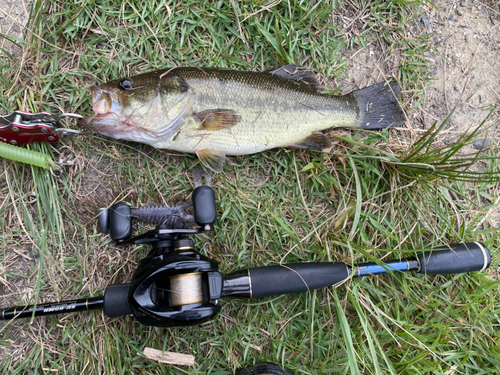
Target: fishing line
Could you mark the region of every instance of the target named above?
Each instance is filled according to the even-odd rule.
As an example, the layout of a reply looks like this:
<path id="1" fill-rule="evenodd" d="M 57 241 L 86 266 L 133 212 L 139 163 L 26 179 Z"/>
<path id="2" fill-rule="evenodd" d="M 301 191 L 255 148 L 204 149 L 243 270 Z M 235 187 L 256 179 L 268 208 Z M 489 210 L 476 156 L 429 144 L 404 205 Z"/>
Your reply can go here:
<path id="1" fill-rule="evenodd" d="M 182 274 L 170 277 L 169 276 L 172 306 L 180 306 L 203 302 L 202 281 L 202 273 L 196 273 Z"/>

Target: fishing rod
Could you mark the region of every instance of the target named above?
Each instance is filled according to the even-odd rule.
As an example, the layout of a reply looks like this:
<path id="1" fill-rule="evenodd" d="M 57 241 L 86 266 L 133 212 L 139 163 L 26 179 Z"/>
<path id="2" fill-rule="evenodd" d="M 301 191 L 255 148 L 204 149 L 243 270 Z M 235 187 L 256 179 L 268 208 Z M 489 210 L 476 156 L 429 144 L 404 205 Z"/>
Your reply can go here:
<path id="1" fill-rule="evenodd" d="M 171 207 L 152 206 L 134 209 L 123 203 L 118 203 L 107 209 L 101 210 L 100 221 L 101 228 L 120 244 L 149 244 L 153 247 L 147 257 L 141 260 L 131 282 L 127 284 L 114 284 L 107 286 L 103 296 L 97 297 L 6 308 L 0 311 L 0 319 L 7 320 L 100 309 L 109 317 L 132 315 L 142 324 L 165 327 L 189 326 L 203 323 L 215 317 L 221 309 L 219 300 L 228 297 L 249 299 L 303 292 L 337 285 L 351 278 L 372 276 L 411 271 L 423 274 L 454 274 L 484 270 L 489 267 L 491 260 L 488 248 L 479 242 L 458 244 L 421 253 L 415 258 L 393 260 L 378 263 L 370 262 L 350 266 L 343 262 L 319 262 L 286 264 L 244 269 L 225 275 L 219 272 L 217 262 L 199 253 L 188 235 L 211 230 L 216 218 L 215 195 L 210 186 L 197 186 L 192 195 L 193 215 L 187 214 L 190 204 Z M 131 238 L 133 218 L 158 224 L 155 229 Z M 198 228 L 186 228 L 193 221 L 198 224 Z"/>

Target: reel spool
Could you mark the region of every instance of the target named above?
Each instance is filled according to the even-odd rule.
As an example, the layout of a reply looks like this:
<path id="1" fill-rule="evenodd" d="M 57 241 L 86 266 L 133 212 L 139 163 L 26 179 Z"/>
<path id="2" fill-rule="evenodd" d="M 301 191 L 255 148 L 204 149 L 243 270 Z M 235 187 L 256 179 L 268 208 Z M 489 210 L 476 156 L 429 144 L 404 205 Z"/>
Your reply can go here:
<path id="1" fill-rule="evenodd" d="M 202 273 L 198 272 L 197 273 L 181 274 L 174 276 L 168 278 L 170 285 L 170 300 L 172 306 L 182 306 L 199 303 L 203 303 L 202 277 Z"/>

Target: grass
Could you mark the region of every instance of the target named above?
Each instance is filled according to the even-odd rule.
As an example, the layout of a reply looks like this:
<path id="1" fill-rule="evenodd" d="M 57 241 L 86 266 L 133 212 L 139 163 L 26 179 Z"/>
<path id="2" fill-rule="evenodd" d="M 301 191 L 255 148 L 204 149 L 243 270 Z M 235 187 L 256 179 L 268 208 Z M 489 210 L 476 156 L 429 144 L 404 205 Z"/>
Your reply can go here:
<path id="1" fill-rule="evenodd" d="M 224 274 L 246 267 L 296 261 L 343 261 L 351 263 L 411 256 L 421 249 L 465 241 L 484 241 L 493 252 L 492 272 L 450 276 L 396 275 L 350 280 L 338 288 L 256 301 L 226 301 L 218 319 L 198 327 L 170 329 L 141 326 L 131 318 L 107 319 L 101 312 L 10 322 L 0 328 L 0 344 L 4 349 L 0 371 L 11 374 L 59 373 L 64 374 L 233 374 L 240 368 L 270 360 L 300 374 L 496 374 L 499 364 L 497 252 L 500 237 L 492 226 L 498 222 L 498 163 L 494 149 L 469 156 L 460 156 L 478 134 L 467 135 L 448 145 L 436 142 L 447 118 L 416 140 L 409 133 L 330 131 L 334 146 L 330 153 L 308 152 L 286 149 L 234 158 L 234 165 L 213 177 L 220 217 L 212 233 L 194 237 L 201 252 L 219 261 Z M 422 104 L 421 88 L 428 83 L 424 53 L 428 37 L 408 31 L 417 3 L 398 1 L 344 2 L 301 1 L 181 2 L 100 2 L 76 1 L 34 2 L 21 57 L 1 62 L 0 112 L 16 110 L 90 113 L 89 85 L 153 69 L 186 65 L 265 70 L 290 61 L 310 67 L 330 89 L 337 89 L 331 79 L 346 76 L 352 48 L 380 46 L 375 52 L 392 63 L 383 74 L 393 74 L 405 89 L 405 104 L 417 111 Z M 193 155 L 182 155 L 137 144 L 112 141 L 94 134 L 87 137 L 65 139 L 59 146 L 31 145 L 57 159 L 59 152 L 70 151 L 77 161 L 58 179 L 43 170 L 2 159 L 0 186 L 1 264 L 0 275 L 2 306 L 100 295 L 108 284 L 129 281 L 140 259 L 147 254 L 147 247 L 118 247 L 97 230 L 96 209 L 123 199 L 134 206 L 160 202 L 176 203 L 188 201 L 193 187 L 191 169 L 199 163 Z M 140 355 L 145 346 L 195 355 L 197 366 L 184 368 L 155 363 Z M 341 22 L 354 14 L 356 22 L 346 29 Z"/>

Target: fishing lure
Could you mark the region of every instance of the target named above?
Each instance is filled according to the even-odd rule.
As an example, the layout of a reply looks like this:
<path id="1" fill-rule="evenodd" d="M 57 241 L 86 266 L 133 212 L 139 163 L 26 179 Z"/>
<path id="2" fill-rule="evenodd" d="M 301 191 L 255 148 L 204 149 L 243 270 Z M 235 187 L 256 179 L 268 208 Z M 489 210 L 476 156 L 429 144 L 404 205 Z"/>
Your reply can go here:
<path id="1" fill-rule="evenodd" d="M 26 149 L 9 144 L 5 143 L 0 143 L 0 157 L 7 159 L 28 164 L 46 169 L 51 168 L 52 170 L 57 169 L 55 162 L 47 155 L 43 153 L 32 150 Z"/>
<path id="2" fill-rule="evenodd" d="M 54 143 L 58 142 L 61 135 L 75 134 L 77 135 L 86 133 L 83 131 L 74 130 L 62 127 L 60 120 L 65 118 L 82 119 L 81 115 L 70 113 L 64 113 L 54 116 L 47 112 L 31 113 L 20 111 L 16 111 L 6 116 L 0 116 L 0 157 L 36 166 L 54 171 L 58 169 L 56 163 L 47 155 L 39 152 L 18 147 L 17 146 L 28 143 L 37 142 L 45 142 Z"/>

